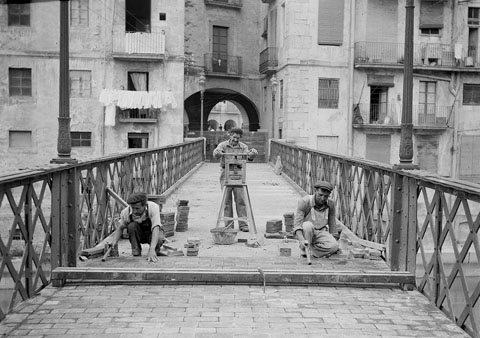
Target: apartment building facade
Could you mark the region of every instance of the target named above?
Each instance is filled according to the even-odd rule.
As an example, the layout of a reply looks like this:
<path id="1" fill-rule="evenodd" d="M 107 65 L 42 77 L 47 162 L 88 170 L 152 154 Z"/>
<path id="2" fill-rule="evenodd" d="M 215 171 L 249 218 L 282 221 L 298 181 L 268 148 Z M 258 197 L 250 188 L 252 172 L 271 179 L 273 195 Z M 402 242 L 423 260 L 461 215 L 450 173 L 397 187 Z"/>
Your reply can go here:
<path id="1" fill-rule="evenodd" d="M 103 155 L 182 142 L 183 109 L 184 21 L 184 3 L 173 0 L 152 1 L 148 0 L 70 0 L 69 5 L 69 40 L 71 157 L 79 160 L 99 157 Z M 0 85 L 0 155 L 4 160 L 0 165 L 0 170 L 29 167 L 43 165 L 56 157 L 59 108 L 59 67 L 60 1 L 32 1 L 23 3 L 3 1 L 0 5 L 0 69 L 2 81 Z"/>
<path id="2" fill-rule="evenodd" d="M 297 144 L 344 155 L 355 156 L 392 164 L 398 163 L 403 99 L 403 70 L 405 30 L 405 0 L 383 0 L 339 1 L 317 0 L 295 1 L 261 0 L 269 5 L 265 21 L 265 30 L 262 55 L 264 61 L 262 71 L 266 76 L 262 85 L 265 90 L 272 88 L 276 95 L 266 96 L 269 103 L 274 105 L 272 125 L 276 137 L 281 137 Z M 414 5 L 414 55 L 413 104 L 412 108 L 414 160 L 423 169 L 449 176 L 479 182 L 478 171 L 474 166 L 480 155 L 474 144 L 478 141 L 480 64 L 478 54 L 479 1 L 438 0 L 415 0 Z"/>
<path id="3" fill-rule="evenodd" d="M 185 52 L 186 56 L 185 73 L 185 109 L 184 122 L 188 129 L 198 131 L 203 124 L 203 131 L 207 130 L 211 119 L 210 113 L 217 103 L 225 101 L 231 102 L 240 112 L 241 117 L 237 126 L 249 131 L 256 131 L 263 129 L 269 117 L 262 113 L 262 105 L 258 53 L 260 41 L 262 12 L 268 7 L 259 1 L 235 0 L 186 0 L 185 5 Z M 203 123 L 200 123 L 200 108 L 203 104 Z M 215 120 L 213 125 L 221 123 Z"/>

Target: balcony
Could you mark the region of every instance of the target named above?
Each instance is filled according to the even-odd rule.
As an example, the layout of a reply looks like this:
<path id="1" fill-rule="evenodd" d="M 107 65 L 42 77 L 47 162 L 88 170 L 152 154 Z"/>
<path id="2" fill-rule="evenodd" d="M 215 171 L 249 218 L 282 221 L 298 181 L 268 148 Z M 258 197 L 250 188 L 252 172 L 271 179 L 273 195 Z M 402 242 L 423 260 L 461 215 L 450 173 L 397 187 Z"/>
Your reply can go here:
<path id="1" fill-rule="evenodd" d="M 224 77 L 238 77 L 242 75 L 242 58 L 237 56 L 232 56 L 225 54 L 209 53 L 204 55 L 205 68 L 207 75 L 210 75 Z"/>
<path id="2" fill-rule="evenodd" d="M 237 9 L 238 9 L 242 8 L 243 4 L 243 0 L 205 0 L 205 4 L 208 5 L 222 7 Z"/>
<path id="3" fill-rule="evenodd" d="M 402 108 L 401 104 L 374 104 L 362 103 L 358 105 L 358 109 L 354 107 L 354 114 L 353 125 L 371 125 L 387 127 L 400 127 L 401 124 Z M 412 122 L 415 127 L 424 127 L 447 128 L 447 124 L 452 108 L 451 106 L 442 106 L 434 105 L 430 106 L 422 105 L 414 105 L 412 108 Z"/>
<path id="4" fill-rule="evenodd" d="M 118 114 L 118 118 L 119 122 L 128 123 L 156 123 L 158 120 L 158 116 L 161 109 L 127 109 L 123 110 L 117 107 Z"/>
<path id="5" fill-rule="evenodd" d="M 130 61 L 159 61 L 163 60 L 165 52 L 165 33 L 163 32 L 158 33 L 136 32 L 114 32 L 113 37 L 112 56 L 116 59 L 120 59 Z"/>
<path id="6" fill-rule="evenodd" d="M 274 47 L 269 47 L 265 49 L 260 53 L 260 59 L 259 72 L 262 74 L 269 74 L 275 72 L 278 66 L 278 49 Z"/>
<path id="7" fill-rule="evenodd" d="M 471 48 L 463 49 L 457 46 L 457 51 L 455 51 L 455 46 L 444 44 L 430 43 L 414 44 L 413 66 L 417 68 L 424 68 L 428 69 L 435 68 L 443 68 L 467 71 L 472 68 L 480 68 L 480 54 L 476 48 Z M 355 58 L 354 62 L 356 67 L 368 67 L 375 66 L 379 67 L 386 66 L 399 66 L 403 67 L 404 61 L 404 44 L 399 43 L 375 42 L 355 42 Z"/>

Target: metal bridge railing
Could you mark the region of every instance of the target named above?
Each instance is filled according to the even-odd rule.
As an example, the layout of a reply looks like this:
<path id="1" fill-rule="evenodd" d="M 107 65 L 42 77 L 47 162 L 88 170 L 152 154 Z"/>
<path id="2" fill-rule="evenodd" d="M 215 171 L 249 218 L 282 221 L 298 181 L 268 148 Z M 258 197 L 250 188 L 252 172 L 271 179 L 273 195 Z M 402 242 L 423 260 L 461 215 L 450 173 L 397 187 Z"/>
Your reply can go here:
<path id="1" fill-rule="evenodd" d="M 122 207 L 107 194 L 107 187 L 125 200 L 132 191 L 144 191 L 149 194 L 161 194 L 171 187 L 198 164 L 204 160 L 204 139 L 165 147 L 114 155 L 95 160 L 47 169 L 32 170 L 7 176 L 0 176 L 0 321 L 19 302 L 34 296 L 39 291 L 50 283 L 50 273 L 54 268 L 62 266 L 72 267 L 76 265 L 77 253 L 81 249 L 93 247 L 115 229 L 115 221 Z"/>
<path id="2" fill-rule="evenodd" d="M 417 289 L 472 337 L 480 337 L 480 186 L 466 182 L 447 179 L 428 172 L 397 170 L 392 166 L 370 161 L 345 157 L 317 151 L 271 140 L 270 161 L 275 163 L 280 156 L 284 173 L 307 193 L 313 193 L 313 183 L 320 179 L 329 180 L 335 187 L 331 197 L 336 201 L 338 218 L 360 238 L 386 245 L 387 249 L 384 256 L 392 271 L 404 271 L 415 272 L 417 279 Z"/>

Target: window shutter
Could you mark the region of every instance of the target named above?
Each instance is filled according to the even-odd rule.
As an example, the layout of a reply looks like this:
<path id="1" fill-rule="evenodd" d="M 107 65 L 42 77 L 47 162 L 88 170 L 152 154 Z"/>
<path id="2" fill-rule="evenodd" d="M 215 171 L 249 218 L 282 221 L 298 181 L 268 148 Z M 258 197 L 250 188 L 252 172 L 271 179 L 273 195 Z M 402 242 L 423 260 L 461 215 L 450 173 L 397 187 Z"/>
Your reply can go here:
<path id="1" fill-rule="evenodd" d="M 329 45 L 338 46 L 342 45 L 343 41 L 344 12 L 344 0 L 319 0 L 318 30 L 318 45 Z"/>
<path id="2" fill-rule="evenodd" d="M 420 29 L 437 28 L 443 28 L 443 14 L 444 2 L 436 0 L 422 0 L 420 8 L 420 22 L 419 27 Z"/>

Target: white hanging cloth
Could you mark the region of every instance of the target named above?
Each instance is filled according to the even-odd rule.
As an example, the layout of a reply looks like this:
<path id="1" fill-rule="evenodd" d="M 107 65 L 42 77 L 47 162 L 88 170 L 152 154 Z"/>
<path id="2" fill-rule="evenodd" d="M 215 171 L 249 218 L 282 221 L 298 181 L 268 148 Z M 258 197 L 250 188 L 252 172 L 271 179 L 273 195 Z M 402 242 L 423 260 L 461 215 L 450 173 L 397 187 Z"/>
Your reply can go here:
<path id="1" fill-rule="evenodd" d="M 114 104 L 122 109 L 147 109 L 151 108 L 156 109 L 160 109 L 169 107 L 176 108 L 177 106 L 173 93 L 170 91 L 133 91 L 121 90 L 103 89 L 98 100 L 105 106 L 112 104 Z"/>

